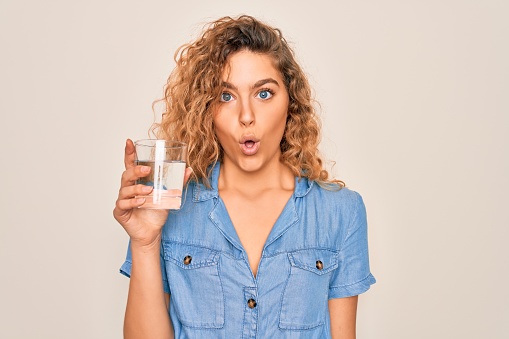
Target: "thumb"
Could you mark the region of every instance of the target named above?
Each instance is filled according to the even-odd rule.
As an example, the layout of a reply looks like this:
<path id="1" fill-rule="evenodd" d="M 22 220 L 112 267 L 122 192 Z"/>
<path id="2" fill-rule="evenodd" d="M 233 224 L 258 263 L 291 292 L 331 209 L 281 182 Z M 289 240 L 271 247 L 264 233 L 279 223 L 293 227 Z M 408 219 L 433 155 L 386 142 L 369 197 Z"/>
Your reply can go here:
<path id="1" fill-rule="evenodd" d="M 193 173 L 194 175 L 194 172 L 192 168 L 191 167 L 187 167 L 185 171 L 184 178 L 184 186 L 187 183 L 190 178 Z"/>

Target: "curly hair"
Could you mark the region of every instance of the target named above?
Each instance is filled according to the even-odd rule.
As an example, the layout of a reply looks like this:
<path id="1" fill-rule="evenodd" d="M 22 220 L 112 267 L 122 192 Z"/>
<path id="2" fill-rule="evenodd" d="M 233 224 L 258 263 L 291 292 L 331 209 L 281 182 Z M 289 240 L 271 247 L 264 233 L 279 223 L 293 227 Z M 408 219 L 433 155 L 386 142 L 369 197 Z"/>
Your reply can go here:
<path id="1" fill-rule="evenodd" d="M 293 52 L 279 29 L 273 28 L 250 16 L 243 15 L 236 18 L 223 17 L 207 25 L 199 38 L 194 42 L 181 46 L 174 55 L 176 66 L 170 75 L 165 86 L 163 100 L 166 107 L 161 123 L 153 125 L 160 139 L 175 139 L 188 143 L 188 164 L 194 169 L 194 180 L 203 180 L 208 187 L 209 166 L 222 160 L 223 152 L 214 130 L 213 113 L 222 92 L 222 75 L 230 55 L 241 50 L 246 50 L 267 55 L 273 59 L 275 67 L 280 71 L 289 95 L 288 115 L 284 134 L 280 144 L 281 154 L 280 161 L 289 167 L 295 176 L 304 177 L 316 181 L 324 187 L 344 187 L 343 181 L 329 179 L 329 174 L 323 167 L 323 162 L 318 149 L 320 138 L 320 121 L 315 112 L 310 85 L 303 71 L 296 61 Z"/>

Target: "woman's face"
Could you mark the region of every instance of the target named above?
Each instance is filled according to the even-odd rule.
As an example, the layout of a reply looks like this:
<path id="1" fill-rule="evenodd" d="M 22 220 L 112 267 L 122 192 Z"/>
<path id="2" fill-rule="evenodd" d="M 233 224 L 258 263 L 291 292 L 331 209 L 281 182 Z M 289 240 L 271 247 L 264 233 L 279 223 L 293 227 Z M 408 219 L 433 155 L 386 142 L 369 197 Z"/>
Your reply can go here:
<path id="1" fill-rule="evenodd" d="M 280 144 L 285 128 L 288 112 L 289 96 L 280 73 L 274 66 L 272 59 L 268 55 L 255 53 L 246 50 L 233 53 L 228 59 L 228 66 L 223 73 L 223 90 L 218 108 L 214 115 L 215 131 L 224 152 L 223 160 L 225 164 L 232 164 L 244 171 L 253 172 L 261 169 L 268 164 L 279 162 L 280 152 Z"/>

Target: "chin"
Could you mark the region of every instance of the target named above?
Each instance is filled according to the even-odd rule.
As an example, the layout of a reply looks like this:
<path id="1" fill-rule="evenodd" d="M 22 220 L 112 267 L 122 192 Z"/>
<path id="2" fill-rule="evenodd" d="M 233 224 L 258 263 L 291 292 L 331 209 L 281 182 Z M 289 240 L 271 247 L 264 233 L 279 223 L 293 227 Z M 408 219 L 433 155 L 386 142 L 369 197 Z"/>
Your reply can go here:
<path id="1" fill-rule="evenodd" d="M 253 157 L 252 159 L 251 157 L 247 159 L 241 159 L 237 164 L 238 167 L 242 170 L 246 172 L 255 172 L 259 170 L 264 167 L 264 162 L 260 159 L 256 159 Z"/>
<path id="2" fill-rule="evenodd" d="M 280 154 L 276 154 L 268 156 L 266 153 L 258 152 L 257 154 L 249 156 L 235 154 L 235 157 L 229 157 L 225 154 L 223 162 L 227 159 L 228 163 L 234 167 L 238 168 L 242 171 L 249 173 L 253 173 L 261 170 L 267 167 L 274 165 L 275 161 L 279 163 Z"/>
<path id="3" fill-rule="evenodd" d="M 239 167 L 242 170 L 246 172 L 255 172 L 259 170 L 263 167 L 261 164 L 254 164 L 250 163 L 252 164 L 240 164 Z"/>

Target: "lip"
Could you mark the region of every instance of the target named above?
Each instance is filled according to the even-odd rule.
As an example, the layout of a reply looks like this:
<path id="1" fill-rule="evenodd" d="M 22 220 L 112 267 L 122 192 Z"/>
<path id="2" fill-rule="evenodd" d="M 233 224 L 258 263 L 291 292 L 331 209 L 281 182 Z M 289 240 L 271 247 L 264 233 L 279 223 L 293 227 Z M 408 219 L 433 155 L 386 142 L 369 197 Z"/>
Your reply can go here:
<path id="1" fill-rule="evenodd" d="M 249 135 L 243 135 L 239 141 L 240 148 L 243 154 L 249 156 L 255 155 L 258 151 L 260 146 L 260 140 L 253 135 L 251 134 Z M 248 147 L 245 143 L 249 141 L 250 141 L 254 143 L 251 147 Z"/>
<path id="2" fill-rule="evenodd" d="M 239 143 L 243 144 L 244 143 L 247 141 L 255 141 L 253 142 L 258 143 L 260 140 L 253 134 L 245 134 L 244 136 L 243 134 L 239 141 Z"/>

